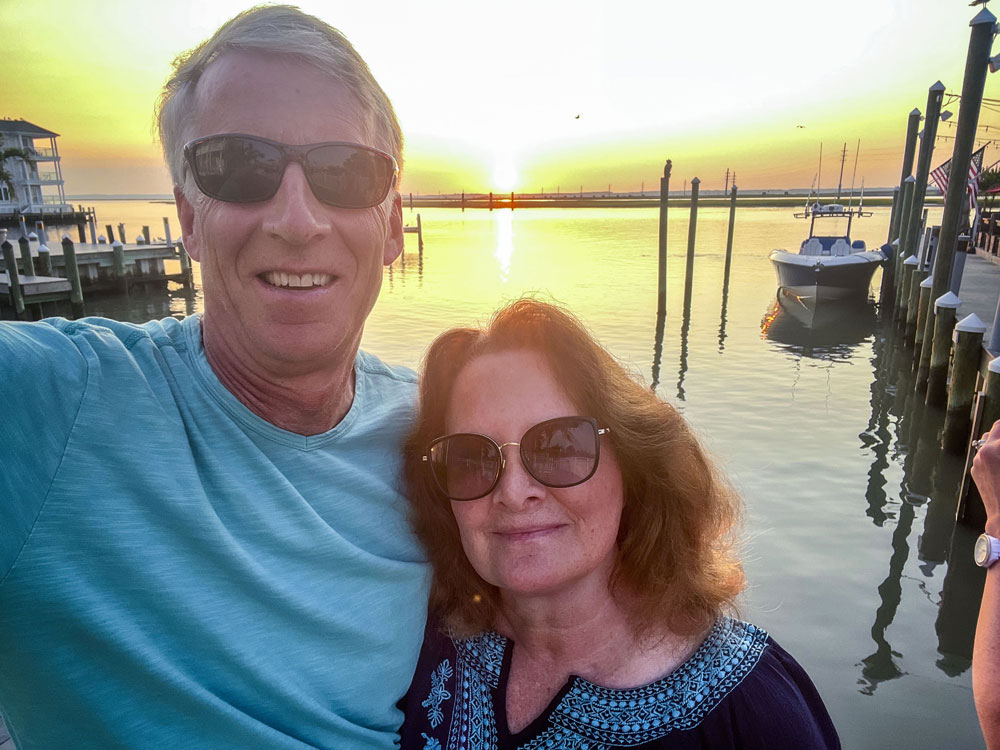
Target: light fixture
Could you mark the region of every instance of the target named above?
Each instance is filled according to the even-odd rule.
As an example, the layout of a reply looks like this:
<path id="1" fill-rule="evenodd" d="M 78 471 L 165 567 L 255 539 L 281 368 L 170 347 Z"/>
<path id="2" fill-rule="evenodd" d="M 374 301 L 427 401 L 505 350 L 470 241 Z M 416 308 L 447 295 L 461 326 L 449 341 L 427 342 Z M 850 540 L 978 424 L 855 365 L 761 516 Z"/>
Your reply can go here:
<path id="1" fill-rule="evenodd" d="M 951 118 L 954 114 L 950 111 L 946 110 L 945 111 L 941 113 L 940 118 L 942 121 L 946 121 Z"/>

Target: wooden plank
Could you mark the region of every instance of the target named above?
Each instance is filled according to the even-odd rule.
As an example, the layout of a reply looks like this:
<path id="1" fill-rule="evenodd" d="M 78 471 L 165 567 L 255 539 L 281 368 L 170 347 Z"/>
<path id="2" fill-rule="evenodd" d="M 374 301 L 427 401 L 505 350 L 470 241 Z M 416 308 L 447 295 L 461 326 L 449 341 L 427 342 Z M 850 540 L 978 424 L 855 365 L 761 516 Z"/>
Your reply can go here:
<path id="1" fill-rule="evenodd" d="M 30 276 L 20 276 L 22 293 L 26 299 L 34 296 L 69 293 L 71 283 L 66 279 L 58 277 Z M 9 294 L 9 276 L 5 273 L 0 273 L 0 294 Z"/>

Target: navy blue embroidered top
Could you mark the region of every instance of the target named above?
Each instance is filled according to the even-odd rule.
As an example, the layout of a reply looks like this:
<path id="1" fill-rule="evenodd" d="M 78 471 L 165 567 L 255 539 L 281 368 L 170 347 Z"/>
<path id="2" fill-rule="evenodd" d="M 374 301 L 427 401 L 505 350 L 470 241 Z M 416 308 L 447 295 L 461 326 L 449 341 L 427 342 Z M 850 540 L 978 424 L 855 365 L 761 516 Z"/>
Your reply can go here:
<path id="1" fill-rule="evenodd" d="M 571 677 L 540 716 L 516 735 L 508 731 L 505 700 L 513 643 L 492 631 L 470 639 L 450 639 L 429 621 L 413 684 L 401 704 L 406 714 L 400 737 L 402 750 L 609 750 L 613 748 L 740 748 L 748 750 L 783 748 L 841 748 L 838 736 L 820 696 L 800 665 L 761 629 L 735 619 L 720 618 L 696 652 L 670 675 L 643 687 L 622 690 L 606 689 L 579 677 Z"/>

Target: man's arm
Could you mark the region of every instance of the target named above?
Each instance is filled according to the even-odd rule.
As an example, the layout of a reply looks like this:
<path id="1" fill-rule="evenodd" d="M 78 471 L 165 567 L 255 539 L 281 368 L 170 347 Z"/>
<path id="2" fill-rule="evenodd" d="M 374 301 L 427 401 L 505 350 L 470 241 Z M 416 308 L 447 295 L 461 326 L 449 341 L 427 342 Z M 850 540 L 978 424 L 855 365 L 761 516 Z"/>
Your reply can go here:
<path id="1" fill-rule="evenodd" d="M 0 323 L 0 473 L 0 585 L 8 574 L 30 533 L 59 465 L 82 399 L 87 379 L 87 367 L 84 357 L 70 338 L 49 323 Z"/>
<path id="2" fill-rule="evenodd" d="M 975 638 L 972 681 L 976 708 L 988 750 L 1000 750 L 1000 562 L 988 569 Z M 972 464 L 972 474 L 983 500 L 987 516 L 985 531 L 989 535 L 1000 538 L 1000 420 L 993 426 L 986 443 L 978 452 Z"/>

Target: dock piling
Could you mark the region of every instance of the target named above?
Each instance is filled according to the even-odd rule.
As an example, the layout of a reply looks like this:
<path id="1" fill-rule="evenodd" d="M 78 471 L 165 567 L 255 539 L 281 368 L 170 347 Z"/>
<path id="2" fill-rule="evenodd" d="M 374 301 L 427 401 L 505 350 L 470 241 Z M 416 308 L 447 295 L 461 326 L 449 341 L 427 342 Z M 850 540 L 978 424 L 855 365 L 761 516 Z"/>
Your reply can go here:
<path id="1" fill-rule="evenodd" d="M 947 404 L 947 383 L 948 365 L 951 353 L 952 337 L 956 324 L 957 310 L 962 301 L 957 296 L 949 292 L 936 300 L 934 310 L 934 328 L 933 343 L 927 338 L 926 330 L 922 351 L 930 347 L 930 360 L 927 374 L 925 403 L 929 406 L 943 409 Z M 918 370 L 918 382 L 920 374 Z"/>
<path id="2" fill-rule="evenodd" d="M 931 291 L 933 280 L 931 276 L 928 276 L 921 281 L 919 287 L 918 304 L 917 312 L 916 325 L 914 333 L 914 347 L 918 349 L 923 345 L 926 316 L 927 316 L 930 306 Z"/>
<path id="3" fill-rule="evenodd" d="M 119 240 L 112 243 L 113 262 L 112 273 L 119 286 L 121 293 L 128 295 L 128 284 L 127 269 L 123 245 Z"/>
<path id="4" fill-rule="evenodd" d="M 659 228 L 658 249 L 658 304 L 657 311 L 658 319 L 666 315 L 667 245 L 668 207 L 669 182 L 672 165 L 672 161 L 668 159 L 665 163 L 663 175 L 660 180 Z"/>
<path id="5" fill-rule="evenodd" d="M 45 244 L 39 246 L 38 251 L 38 258 L 37 271 L 39 275 L 52 277 L 55 276 L 52 266 L 50 250 Z"/>
<path id="6" fill-rule="evenodd" d="M 17 319 L 23 319 L 25 315 L 25 306 L 20 281 L 16 259 L 13 246 L 6 238 L 0 246 L 2 252 L 6 273 L 8 278 L 9 294 L 13 303 Z"/>
<path id="7" fill-rule="evenodd" d="M 183 277 L 183 285 L 186 291 L 191 292 L 194 290 L 193 274 L 190 258 L 182 241 L 177 241 L 176 246 L 177 250 Z"/>
<path id="8" fill-rule="evenodd" d="M 77 318 L 82 317 L 85 313 L 81 282 L 74 244 L 68 236 L 64 234 L 62 241 L 63 254 L 65 266 L 66 278 L 70 281 L 71 287 L 70 299 L 74 317 Z"/>
<path id="9" fill-rule="evenodd" d="M 737 194 L 737 187 L 734 183 L 731 190 L 730 195 L 729 219 L 724 274 L 723 286 L 724 290 L 728 290 L 730 277 L 735 218 Z"/>
<path id="10" fill-rule="evenodd" d="M 693 278 L 698 205 L 700 186 L 700 179 L 696 177 L 691 180 L 691 196 L 687 254 L 687 261 L 685 273 L 685 283 L 684 314 L 686 318 L 690 316 L 693 288 Z"/>
<path id="11" fill-rule="evenodd" d="M 146 244 L 151 244 L 151 238 L 150 227 L 147 225 L 142 225 L 142 235 Z"/>
<path id="12" fill-rule="evenodd" d="M 418 251 L 422 251 L 423 249 L 422 224 L 421 219 L 419 212 L 416 217 L 417 226 L 418 242 Z"/>
<path id="13" fill-rule="evenodd" d="M 124 244 L 128 242 L 126 232 L 125 223 L 118 223 L 118 233 L 119 241 Z"/>
<path id="14" fill-rule="evenodd" d="M 90 237 L 91 244 L 97 244 L 96 227 L 95 218 L 92 212 L 88 217 L 88 223 L 89 227 Z"/>
<path id="15" fill-rule="evenodd" d="M 168 217 L 163 217 L 163 221 L 165 237 L 166 244 L 173 245 L 170 225 Z"/>
<path id="16" fill-rule="evenodd" d="M 948 397 L 946 417 L 942 434 L 942 449 L 956 455 L 961 455 L 970 438 L 971 420 L 971 408 L 980 364 L 983 338 L 986 330 L 985 324 L 973 313 L 962 319 L 955 327 L 955 346 L 950 391 Z"/>
<path id="17" fill-rule="evenodd" d="M 21 258 L 21 271 L 24 276 L 36 276 L 30 245 L 28 239 L 22 236 L 18 241 Z"/>

